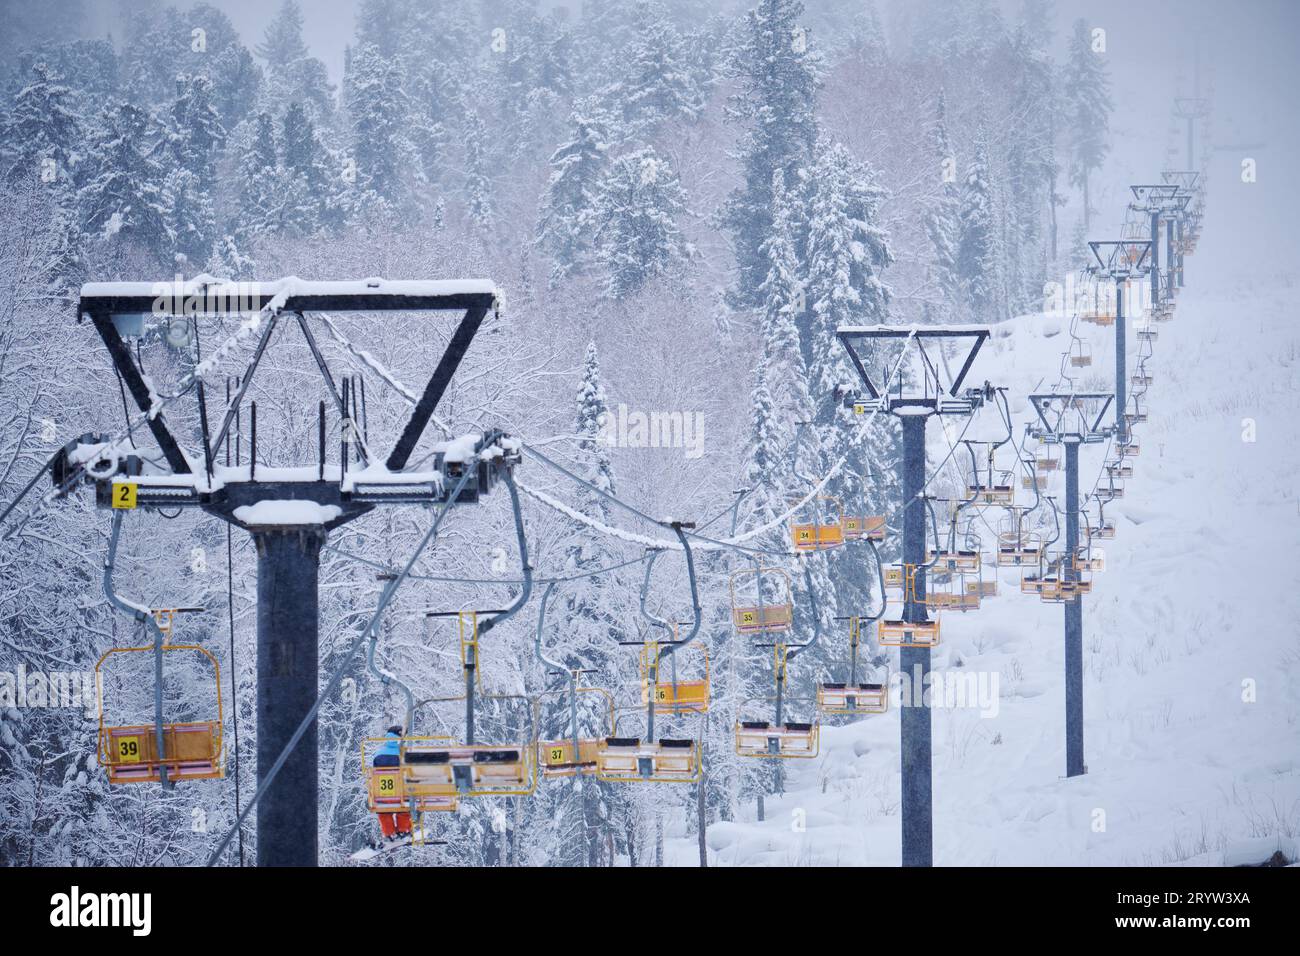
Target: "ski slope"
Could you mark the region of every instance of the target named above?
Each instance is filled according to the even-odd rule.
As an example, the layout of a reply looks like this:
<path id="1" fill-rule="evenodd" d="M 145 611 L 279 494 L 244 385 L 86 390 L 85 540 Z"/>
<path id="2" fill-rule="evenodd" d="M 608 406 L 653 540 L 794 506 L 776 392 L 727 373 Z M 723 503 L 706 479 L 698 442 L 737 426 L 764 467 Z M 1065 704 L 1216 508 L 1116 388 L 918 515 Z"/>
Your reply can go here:
<path id="1" fill-rule="evenodd" d="M 1124 497 L 1105 508 L 1118 536 L 1102 543 L 1107 561 L 1084 605 L 1086 776 L 1064 778 L 1064 608 L 1019 593 L 1016 569 L 1000 569 L 1000 594 L 969 615 L 945 612 L 933 668 L 997 672 L 999 691 L 995 716 L 974 709 L 932 710 L 935 865 L 1217 865 L 1261 861 L 1277 849 L 1296 860 L 1300 823 L 1300 652 L 1295 622 L 1300 610 L 1300 502 L 1294 477 L 1300 469 L 1300 427 L 1292 410 L 1300 380 L 1300 334 L 1288 309 L 1292 283 L 1234 281 L 1216 262 L 1213 202 L 1197 254 L 1187 258 L 1187 280 L 1172 321 L 1161 325 L 1148 368 L 1156 375 L 1146 395 L 1151 421 L 1135 427 L 1143 445 Z M 770 797 L 762 824 L 750 802 L 737 822 L 713 822 L 708 831 L 709 865 L 900 865 L 899 709 L 823 731 L 819 758 L 787 761 L 785 794 Z M 1068 337 L 1064 318 L 1030 314 L 1000 325 L 971 370 L 970 384 L 986 380 L 1009 387 L 1017 436 L 1032 411 L 1024 395 L 1052 387 Z M 1076 387 L 1113 389 L 1113 329 L 1083 325 L 1095 355 Z M 666 863 L 698 866 L 696 837 L 679 823 L 666 843 Z M 1101 465 L 1102 446 L 1081 453 L 1081 492 L 1090 488 Z M 948 451 L 937 422 L 930 423 L 929 469 Z M 1056 475 L 1048 491 L 1063 497 L 1063 475 Z M 1018 500 L 1033 500 L 1017 483 Z"/>

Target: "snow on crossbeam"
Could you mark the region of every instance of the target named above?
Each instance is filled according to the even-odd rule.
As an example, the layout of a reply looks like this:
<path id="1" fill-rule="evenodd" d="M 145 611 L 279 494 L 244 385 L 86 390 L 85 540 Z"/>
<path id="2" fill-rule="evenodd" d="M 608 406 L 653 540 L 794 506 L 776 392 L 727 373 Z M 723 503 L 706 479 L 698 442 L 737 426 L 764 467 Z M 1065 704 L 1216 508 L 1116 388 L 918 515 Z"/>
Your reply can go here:
<path id="1" fill-rule="evenodd" d="M 276 300 L 276 312 L 415 311 L 489 309 L 499 306 L 500 294 L 493 281 L 485 279 L 431 280 L 390 280 L 377 277 L 357 280 L 304 280 L 294 276 L 267 282 L 232 282 L 202 276 L 186 281 L 158 282 L 93 282 L 82 285 L 79 307 L 79 314 L 215 315 L 256 313 Z"/>

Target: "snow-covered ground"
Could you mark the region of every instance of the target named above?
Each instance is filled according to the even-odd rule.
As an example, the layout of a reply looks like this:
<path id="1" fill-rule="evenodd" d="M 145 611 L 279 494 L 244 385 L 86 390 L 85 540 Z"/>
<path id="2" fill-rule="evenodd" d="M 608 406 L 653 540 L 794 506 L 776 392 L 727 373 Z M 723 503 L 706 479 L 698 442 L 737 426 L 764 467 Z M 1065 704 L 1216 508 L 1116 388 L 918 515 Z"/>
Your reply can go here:
<path id="1" fill-rule="evenodd" d="M 1277 841 L 1292 860 L 1300 833 L 1300 507 L 1295 478 L 1300 468 L 1300 427 L 1294 410 L 1300 381 L 1300 334 L 1290 313 L 1291 279 L 1238 281 L 1216 265 L 1216 221 L 1213 195 L 1198 253 L 1187 260 L 1187 281 L 1172 321 L 1158 326 L 1148 401 L 1151 422 L 1136 429 L 1143 445 L 1124 498 L 1107 507 L 1118 537 L 1103 543 L 1107 566 L 1084 605 L 1086 776 L 1064 778 L 1063 609 L 1018 593 L 1018 573 L 1003 568 L 999 595 L 973 614 L 945 613 L 933 667 L 998 673 L 1000 694 L 996 717 L 973 709 L 933 711 L 935 865 L 1068 865 L 1221 864 L 1266 858 Z M 788 761 L 785 795 L 769 798 L 765 823 L 756 822 L 751 802 L 737 822 L 712 824 L 708 837 L 711 865 L 899 865 L 900 857 L 898 708 L 886 714 L 823 730 L 820 758 Z M 1000 327 L 969 377 L 1010 386 L 1017 431 L 1032 413 L 1024 395 L 1055 383 L 1067 321 L 1025 315 Z M 1084 325 L 1097 357 L 1077 386 L 1110 390 L 1114 331 Z M 678 825 L 667 844 L 667 863 L 698 865 L 696 838 Z M 1080 479 L 1085 491 L 1100 467 L 1101 449 L 1087 449 Z M 937 426 L 931 425 L 930 468 L 946 449 Z M 1050 490 L 1063 494 L 1059 475 Z"/>

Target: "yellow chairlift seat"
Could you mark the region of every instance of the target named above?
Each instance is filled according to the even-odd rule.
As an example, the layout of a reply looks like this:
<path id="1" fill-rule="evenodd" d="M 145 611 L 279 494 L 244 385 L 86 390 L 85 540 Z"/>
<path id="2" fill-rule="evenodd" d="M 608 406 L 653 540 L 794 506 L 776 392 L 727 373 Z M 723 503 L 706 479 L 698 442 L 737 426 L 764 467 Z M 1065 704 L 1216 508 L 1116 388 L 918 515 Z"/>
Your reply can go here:
<path id="1" fill-rule="evenodd" d="M 400 766 L 369 767 L 367 771 L 367 786 L 368 808 L 373 813 L 426 812 L 455 812 L 459 806 L 458 794 L 454 786 L 421 781 L 415 782 L 408 788 L 405 774 Z"/>
<path id="2" fill-rule="evenodd" d="M 1037 472 L 1050 472 L 1059 470 L 1061 463 L 1060 453 L 1053 445 L 1044 445 L 1039 449 L 1035 458 L 1035 467 Z"/>
<path id="3" fill-rule="evenodd" d="M 1044 475 L 1022 475 L 1021 482 L 1022 487 L 1026 489 L 1032 489 L 1036 488 L 1041 491 L 1047 489 L 1048 480 Z"/>
<path id="4" fill-rule="evenodd" d="M 732 608 L 732 622 L 737 632 L 744 634 L 768 634 L 788 631 L 793 625 L 793 608 L 790 576 L 783 569 L 765 567 L 754 569 L 743 569 L 732 574 L 729 584 Z M 777 583 L 773 600 L 758 600 L 765 580 Z M 746 583 L 750 585 L 748 589 L 744 587 Z"/>
<path id="5" fill-rule="evenodd" d="M 1071 366 L 1077 368 L 1090 367 L 1092 364 L 1092 358 L 1091 349 L 1081 340 L 1076 340 L 1072 346 L 1069 359 Z"/>
<path id="6" fill-rule="evenodd" d="M 169 782 L 224 778 L 221 726 L 218 722 L 207 721 L 190 723 L 164 723 L 163 728 L 163 757 L 159 759 L 154 725 L 103 727 L 100 733 L 100 764 L 106 768 L 108 781 L 113 784 L 160 782 L 160 768 L 166 766 Z"/>
<path id="7" fill-rule="evenodd" d="M 791 520 L 791 535 L 794 548 L 801 552 L 831 549 L 843 545 L 846 540 L 843 509 L 838 499 L 828 496 L 818 496 L 809 501 Z"/>
<path id="8" fill-rule="evenodd" d="M 1002 567 L 1018 567 L 1030 562 L 1037 564 L 1040 558 L 1042 547 L 1041 535 L 1035 533 L 1010 531 L 998 533 L 997 566 Z"/>
<path id="9" fill-rule="evenodd" d="M 1103 572 L 1105 568 L 1105 555 L 1099 551 L 1094 552 L 1085 545 L 1075 557 L 1073 564 L 1075 572 Z"/>
<path id="10" fill-rule="evenodd" d="M 1137 334 L 1139 338 L 1148 341 L 1154 341 L 1158 339 L 1158 331 L 1149 325 L 1145 325 L 1137 328 Z"/>
<path id="11" fill-rule="evenodd" d="M 843 528 L 845 540 L 857 540 L 864 537 L 875 542 L 880 542 L 884 540 L 887 532 L 886 521 L 886 516 L 845 516 Z"/>
<path id="12" fill-rule="evenodd" d="M 1101 539 L 1111 539 L 1115 537 L 1116 530 L 1113 522 L 1108 521 L 1099 525 L 1089 527 L 1088 531 L 1090 536 Z"/>
<path id="13" fill-rule="evenodd" d="M 982 579 L 965 582 L 965 588 L 968 594 L 975 594 L 982 598 L 997 596 L 998 592 L 998 582 L 996 578 L 987 581 Z"/>
<path id="14" fill-rule="evenodd" d="M 663 738 L 657 743 L 630 738 L 610 736 L 600 741 L 596 750 L 597 776 L 602 780 L 614 782 L 642 783 L 646 782 L 693 783 L 700 779 L 702 767 L 701 753 L 698 740 Z"/>
<path id="15" fill-rule="evenodd" d="M 162 653 L 170 655 L 198 653 L 211 665 L 215 690 L 216 715 L 214 720 L 163 722 L 162 754 L 158 752 L 157 727 L 154 723 L 111 724 L 107 723 L 103 689 L 106 664 L 114 655 L 156 653 L 153 646 L 111 649 L 100 657 L 95 668 L 99 699 L 98 761 L 105 769 L 109 782 L 115 784 L 161 782 L 161 768 L 166 768 L 169 782 L 224 778 L 223 743 L 223 712 L 219 664 L 210 652 L 197 645 L 169 645 L 162 646 Z"/>
<path id="16" fill-rule="evenodd" d="M 981 555 L 979 550 L 970 549 L 948 550 L 941 550 L 937 551 L 930 549 L 927 553 L 927 561 L 932 563 L 931 572 L 936 573 L 950 572 L 963 573 L 978 572 L 981 562 Z"/>
<path id="17" fill-rule="evenodd" d="M 1109 482 L 1108 486 L 1105 490 L 1107 497 L 1110 499 L 1124 498 L 1125 494 L 1125 487 L 1122 480 L 1112 478 Z"/>
<path id="18" fill-rule="evenodd" d="M 1132 465 L 1128 463 L 1121 458 L 1105 462 L 1105 470 L 1108 476 L 1116 478 L 1129 478 L 1133 476 L 1134 470 Z"/>
<path id="19" fill-rule="evenodd" d="M 819 684 L 817 690 L 817 710 L 824 715 L 882 714 L 888 710 L 887 682 L 879 683 L 840 683 L 829 682 Z"/>
<path id="20" fill-rule="evenodd" d="M 526 796 L 535 790 L 534 745 L 461 744 L 444 736 L 402 737 L 397 768 L 384 768 L 400 772 L 406 798 L 416 798 L 417 807 L 427 800 L 431 809 L 454 809 L 455 798 L 485 796 Z M 392 738 L 367 738 L 362 745 L 362 766 L 370 772 L 367 749 L 387 743 Z"/>
<path id="21" fill-rule="evenodd" d="M 538 740 L 536 762 L 540 776 L 547 779 L 580 776 L 594 775 L 597 768 L 597 752 L 603 736 L 577 736 L 576 749 L 573 736 Z M 574 691 L 579 694 L 597 695 L 605 699 L 607 710 L 604 725 L 609 732 L 615 726 L 615 706 L 613 696 L 602 687 L 575 687 Z M 556 691 L 545 692 L 534 699 L 534 723 L 540 719 L 541 697 L 562 692 Z"/>
<path id="22" fill-rule="evenodd" d="M 907 622 L 900 620 L 882 620 L 877 623 L 877 641 L 880 646 L 899 647 L 933 647 L 939 643 L 940 629 L 938 620 L 923 622 Z"/>
<path id="23" fill-rule="evenodd" d="M 1153 384 L 1154 378 L 1152 373 L 1143 371 L 1138 371 L 1131 377 L 1131 381 L 1134 386 L 1143 387 L 1148 387 Z"/>
<path id="24" fill-rule="evenodd" d="M 735 725 L 735 753 L 740 756 L 760 758 L 813 758 L 818 756 L 820 747 L 820 725 L 816 722 L 804 722 L 786 721 L 778 725 L 759 720 L 738 720 Z"/>
<path id="25" fill-rule="evenodd" d="M 978 505 L 1010 506 L 1014 504 L 1014 488 L 1011 482 L 1011 472 L 1003 472 L 992 484 L 977 482 L 968 484 L 967 490 L 969 495 L 974 499 L 973 504 Z"/>
<path id="26" fill-rule="evenodd" d="M 598 765 L 598 752 L 602 742 L 602 738 L 579 738 L 575 755 L 573 739 L 540 741 L 538 745 L 538 763 L 539 771 L 544 778 L 556 778 L 596 774 Z"/>
<path id="27" fill-rule="evenodd" d="M 691 645 L 703 658 L 703 673 L 701 677 L 675 681 L 671 680 L 671 671 L 665 674 L 666 669 L 659 660 L 659 646 L 657 642 L 648 642 L 642 648 L 641 657 L 642 702 L 646 703 L 649 695 L 653 693 L 656 711 L 670 714 L 705 713 L 709 710 L 710 688 L 710 669 L 708 652 L 703 644 L 698 642 Z M 656 681 L 652 684 L 649 679 L 650 666 L 656 662 Z"/>

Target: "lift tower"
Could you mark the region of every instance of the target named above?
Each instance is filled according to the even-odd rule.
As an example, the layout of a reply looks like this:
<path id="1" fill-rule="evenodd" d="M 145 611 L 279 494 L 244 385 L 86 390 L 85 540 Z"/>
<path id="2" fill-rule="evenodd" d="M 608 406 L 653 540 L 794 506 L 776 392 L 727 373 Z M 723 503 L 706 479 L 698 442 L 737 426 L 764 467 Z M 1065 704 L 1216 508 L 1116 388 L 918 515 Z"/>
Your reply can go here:
<path id="1" fill-rule="evenodd" d="M 1127 394 L 1127 333 L 1125 293 L 1129 282 L 1145 273 L 1151 245 L 1149 241 L 1121 240 L 1089 241 L 1089 246 L 1098 264 L 1092 271 L 1099 279 L 1115 281 L 1115 406 L 1116 442 L 1122 448 L 1128 444 L 1127 426 L 1124 417 Z"/>
<path id="2" fill-rule="evenodd" d="M 848 397 L 856 413 L 885 412 L 901 419 L 903 434 L 903 457 L 900 467 L 903 502 L 904 609 L 902 622 L 879 621 L 878 628 L 890 627 L 899 637 L 901 673 L 912 684 L 900 707 L 902 795 L 902 865 L 912 867 L 933 865 L 933 835 L 931 714 L 924 694 L 929 682 L 931 650 L 938 636 L 938 623 L 929 621 L 926 606 L 926 472 L 925 434 L 928 419 L 935 415 L 969 415 L 992 395 L 992 387 L 962 390 L 962 385 L 977 353 L 991 332 L 984 326 L 938 327 L 842 326 L 836 331 L 865 387 L 868 395 Z M 898 346 L 894 362 L 877 371 L 889 343 Z M 945 346 L 952 348 L 959 371 L 952 376 Z M 905 375 L 903 367 L 907 358 L 913 359 Z"/>
<path id="3" fill-rule="evenodd" d="M 1140 184 L 1130 186 L 1137 203 L 1150 215 L 1150 232 L 1151 254 L 1150 262 L 1151 290 L 1151 309 L 1154 314 L 1164 308 L 1166 300 L 1172 297 L 1173 290 L 1168 278 L 1162 287 L 1160 273 L 1160 224 L 1162 220 L 1171 224 L 1166 228 L 1172 230 L 1172 221 L 1183 212 L 1191 198 L 1190 194 L 1183 192 L 1177 184 Z M 1173 270 L 1166 266 L 1166 274 L 1170 279 L 1174 275 Z"/>
<path id="4" fill-rule="evenodd" d="M 1182 193 L 1197 201 L 1195 206 L 1189 202 L 1175 222 L 1175 232 L 1173 236 L 1173 260 L 1176 264 L 1176 271 L 1177 288 L 1184 287 L 1184 262 L 1190 238 L 1194 230 L 1192 220 L 1199 218 L 1201 189 L 1199 188 L 1200 172 L 1190 170 L 1167 170 L 1162 172 L 1162 178 L 1166 184 L 1178 186 Z"/>
<path id="5" fill-rule="evenodd" d="M 519 459 L 517 443 L 496 432 L 429 444 L 423 468 L 407 470 L 407 464 L 459 364 L 488 314 L 497 312 L 498 294 L 491 281 L 306 281 L 290 278 L 268 283 L 229 283 L 203 277 L 184 283 L 90 283 L 82 287 L 77 315 L 90 320 L 103 340 L 116 371 L 144 417 L 158 447 L 157 456 L 123 455 L 123 441 L 90 434 L 68 444 L 53 471 L 56 487 L 65 492 L 83 480 L 95 486 L 98 506 L 117 508 L 197 508 L 251 533 L 256 544 L 258 593 L 257 634 L 257 760 L 259 784 L 274 776 L 257 804 L 258 865 L 311 866 L 317 863 L 318 786 L 316 724 L 311 722 L 295 747 L 290 744 L 318 697 L 318 576 L 320 551 L 330 531 L 380 506 L 457 504 L 477 501 Z M 461 312 L 460 319 L 424 389 L 385 460 L 374 458 L 346 377 L 339 388 L 313 333 L 313 314 Z M 277 327 L 298 327 L 319 370 L 343 440 L 338 465 L 328 461 L 326 400 L 304 413 L 318 418 L 318 460 L 269 469 L 258 465 L 256 402 L 248 406 L 248 464 L 220 465 L 216 462 Z M 203 320 L 239 319 L 240 331 L 196 367 L 171 397 L 157 395 L 126 340 L 141 336 L 150 323 L 197 322 Z M 256 347 L 214 435 L 210 434 L 202 377 L 241 340 L 255 335 Z M 184 448 L 163 411 L 193 385 L 202 429 L 198 447 Z M 277 773 L 270 769 L 285 752 L 288 756 Z"/>
<path id="6" fill-rule="evenodd" d="M 1039 595 L 1046 601 L 1065 604 L 1066 773 L 1070 777 L 1085 773 L 1083 743 L 1083 676 L 1082 595 L 1090 590 L 1090 582 L 1084 579 L 1085 568 L 1080 557 L 1078 458 L 1080 445 L 1104 442 L 1114 427 L 1103 427 L 1100 423 L 1114 397 L 1108 393 L 1072 393 L 1030 394 L 1030 400 L 1038 414 L 1039 424 L 1030 426 L 1030 434 L 1045 444 L 1061 444 L 1065 449 L 1066 491 L 1066 543 L 1054 569 L 1050 561 L 1039 583 Z"/>

